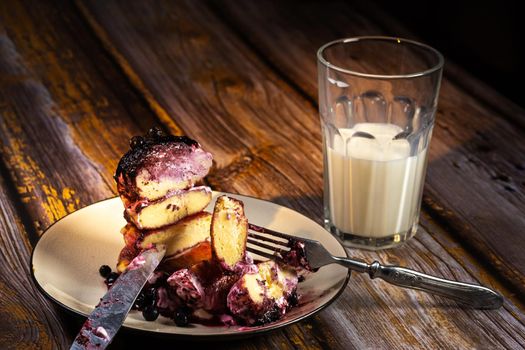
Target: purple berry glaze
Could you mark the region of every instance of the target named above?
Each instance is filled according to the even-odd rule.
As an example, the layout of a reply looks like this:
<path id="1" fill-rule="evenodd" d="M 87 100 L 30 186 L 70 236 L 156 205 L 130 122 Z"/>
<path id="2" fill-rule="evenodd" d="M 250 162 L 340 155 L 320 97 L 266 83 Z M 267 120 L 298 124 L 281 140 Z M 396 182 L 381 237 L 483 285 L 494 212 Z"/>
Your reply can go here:
<path id="1" fill-rule="evenodd" d="M 225 314 L 221 314 L 219 318 L 222 323 L 227 326 L 235 326 L 236 324 L 235 320 L 234 319 L 231 315 Z"/>
<path id="2" fill-rule="evenodd" d="M 263 308 L 263 304 L 256 304 L 252 299 L 249 294 L 248 290 L 243 286 L 242 280 L 239 280 L 230 290 L 227 297 L 227 306 L 231 313 L 249 325 L 252 325 L 256 323 Z"/>
<path id="3" fill-rule="evenodd" d="M 135 257 L 127 267 L 128 272 L 129 271 L 134 270 L 141 267 L 145 264 L 146 260 L 145 260 L 144 256 L 140 255 L 136 257 Z"/>
<path id="4" fill-rule="evenodd" d="M 301 269 L 304 269 L 308 271 L 313 271 L 306 257 L 305 244 L 299 240 L 291 239 L 288 245 L 291 249 L 288 251 L 282 251 L 278 254 L 280 254 L 284 263 L 293 267 Z"/>
<path id="5" fill-rule="evenodd" d="M 139 142 L 134 142 L 132 147 L 121 159 L 117 167 L 115 177 L 119 194 L 125 196 L 131 201 L 136 201 L 140 196 L 135 179 L 144 170 L 147 175 L 145 180 L 157 182 L 167 179 L 177 182 L 190 182 L 190 186 L 202 178 L 206 176 L 212 164 L 212 155 L 202 149 L 197 142 L 185 136 L 177 136 L 151 133 Z"/>
<path id="6" fill-rule="evenodd" d="M 208 311 L 215 313 L 226 312 L 227 310 L 226 303 L 228 294 L 231 288 L 239 279 L 241 275 L 231 274 L 225 274 L 218 277 L 211 282 L 205 289 L 205 298 L 204 309 Z"/>
<path id="7" fill-rule="evenodd" d="M 174 289 L 177 295 L 182 301 L 186 305 L 193 308 L 198 308 L 203 306 L 204 300 L 204 289 L 198 277 L 193 272 L 188 269 L 182 269 L 175 272 L 167 279 L 167 283 Z"/>
<path id="8" fill-rule="evenodd" d="M 156 271 L 148 278 L 147 282 L 148 284 L 153 285 L 157 283 L 161 282 L 165 275 L 165 273 L 161 271 Z"/>
<path id="9" fill-rule="evenodd" d="M 180 299 L 175 295 L 171 295 L 170 291 L 165 287 L 159 287 L 157 290 L 157 300 L 156 305 L 159 310 L 160 314 L 164 316 L 171 316 L 180 306 Z"/>
<path id="10" fill-rule="evenodd" d="M 269 278 L 275 283 L 280 283 L 282 288 L 283 294 L 277 298 L 273 298 L 269 292 L 265 277 L 258 281 L 260 286 L 263 291 L 262 302 L 256 302 L 251 298 L 250 293 L 244 283 L 242 278 L 234 284 L 227 296 L 227 306 L 231 313 L 245 324 L 250 325 L 259 325 L 275 321 L 283 317 L 288 309 L 292 306 L 291 300 L 296 296 L 297 285 L 298 281 L 296 273 L 293 270 L 281 275 L 281 271 L 288 268 L 285 266 L 279 266 L 276 262 L 269 270 L 270 275 Z M 258 274 L 257 271 L 250 271 L 246 274 Z M 283 276 L 289 276 L 284 279 Z"/>
<path id="11" fill-rule="evenodd" d="M 248 273 L 256 273 L 258 272 L 258 268 L 253 259 L 251 255 L 247 252 L 246 252 L 243 260 L 240 261 L 235 265 L 233 270 L 235 274 L 241 276 Z"/>

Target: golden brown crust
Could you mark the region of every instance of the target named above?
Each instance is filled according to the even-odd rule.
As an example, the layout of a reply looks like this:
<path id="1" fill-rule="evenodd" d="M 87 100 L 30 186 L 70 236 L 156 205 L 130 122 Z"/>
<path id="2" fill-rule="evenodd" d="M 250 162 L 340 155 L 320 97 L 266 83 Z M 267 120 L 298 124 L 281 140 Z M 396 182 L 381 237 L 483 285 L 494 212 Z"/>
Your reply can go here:
<path id="1" fill-rule="evenodd" d="M 117 271 L 119 272 L 123 272 L 133 259 L 138 255 L 140 251 L 133 246 L 125 246 L 121 251 L 118 258 L 117 265 Z"/>
<path id="2" fill-rule="evenodd" d="M 135 225 L 128 223 L 128 224 L 124 226 L 121 230 L 121 232 L 123 236 L 125 244 L 125 246 L 130 247 L 136 247 L 139 240 L 140 241 L 142 237 L 142 235 L 141 231 L 137 229 Z"/>
<path id="3" fill-rule="evenodd" d="M 164 259 L 160 267 L 161 270 L 168 272 L 173 272 L 185 268 L 189 268 L 203 261 L 207 261 L 211 260 L 212 255 L 211 250 L 211 245 L 209 241 L 204 241 L 199 243 L 193 247 L 189 248 L 178 254 Z"/>

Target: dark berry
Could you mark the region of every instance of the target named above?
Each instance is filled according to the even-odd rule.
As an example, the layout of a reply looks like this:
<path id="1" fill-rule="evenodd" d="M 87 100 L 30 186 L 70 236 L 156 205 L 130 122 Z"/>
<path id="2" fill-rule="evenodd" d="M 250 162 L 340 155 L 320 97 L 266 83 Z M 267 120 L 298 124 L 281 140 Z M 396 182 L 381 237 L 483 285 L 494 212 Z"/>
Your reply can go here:
<path id="1" fill-rule="evenodd" d="M 159 312 L 156 306 L 152 305 L 148 305 L 143 309 L 142 314 L 145 320 L 150 321 L 154 321 L 158 318 L 159 314 Z"/>
<path id="2" fill-rule="evenodd" d="M 130 142 L 130 146 L 133 150 L 134 149 L 140 146 L 144 143 L 144 138 L 141 136 L 135 136 L 131 138 Z"/>
<path id="3" fill-rule="evenodd" d="M 143 306 L 144 307 L 148 305 L 154 305 L 156 302 L 157 297 L 156 292 L 156 288 L 152 287 L 147 287 L 149 288 L 145 288 L 143 292 L 144 293 L 144 297 Z"/>
<path id="4" fill-rule="evenodd" d="M 182 327 L 184 327 L 188 325 L 189 321 L 189 317 L 188 313 L 184 310 L 177 310 L 174 316 L 174 320 L 177 326 Z"/>
<path id="5" fill-rule="evenodd" d="M 146 296 L 154 298 L 156 294 L 156 288 L 154 287 L 150 287 L 145 289 L 145 294 Z"/>
<path id="6" fill-rule="evenodd" d="M 101 267 L 100 265 L 99 271 L 100 275 L 104 278 L 107 278 L 112 271 L 112 269 L 107 265 L 102 265 Z"/>
<path id="7" fill-rule="evenodd" d="M 148 130 L 147 136 L 151 138 L 156 139 L 163 137 L 165 135 L 163 131 L 158 127 L 154 127 Z"/>
<path id="8" fill-rule="evenodd" d="M 119 276 L 119 274 L 115 272 L 111 272 L 106 278 L 106 282 L 109 284 L 113 284 Z"/>
<path id="9" fill-rule="evenodd" d="M 281 317 L 281 313 L 278 307 L 274 307 L 274 308 L 270 310 L 263 314 L 263 316 L 259 319 L 257 323 L 261 324 L 265 324 L 276 321 L 277 320 Z"/>
<path id="10" fill-rule="evenodd" d="M 142 310 L 145 305 L 145 296 L 143 292 L 141 292 L 137 297 L 133 305 L 133 309 L 135 309 Z"/>
<path id="11" fill-rule="evenodd" d="M 156 299 L 157 291 L 158 290 L 154 287 L 150 287 L 145 290 L 145 294 L 147 298 Z"/>
<path id="12" fill-rule="evenodd" d="M 293 307 L 298 305 L 299 303 L 297 292 L 295 291 L 290 295 L 288 299 L 289 305 Z"/>

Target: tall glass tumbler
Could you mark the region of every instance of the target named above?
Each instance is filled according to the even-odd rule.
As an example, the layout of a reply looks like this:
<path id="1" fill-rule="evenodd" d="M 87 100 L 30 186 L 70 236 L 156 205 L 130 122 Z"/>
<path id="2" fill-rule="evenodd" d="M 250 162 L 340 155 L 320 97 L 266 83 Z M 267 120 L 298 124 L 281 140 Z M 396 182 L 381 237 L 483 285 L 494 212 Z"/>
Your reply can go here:
<path id="1" fill-rule="evenodd" d="M 381 249 L 395 246 L 404 242 L 416 233 L 418 224 L 427 159 L 427 154 L 433 128 L 444 61 L 441 54 L 429 46 L 410 40 L 386 37 L 358 37 L 334 41 L 322 46 L 318 52 L 319 105 L 323 137 L 324 159 L 324 211 L 326 228 L 339 237 L 345 245 L 370 249 Z"/>

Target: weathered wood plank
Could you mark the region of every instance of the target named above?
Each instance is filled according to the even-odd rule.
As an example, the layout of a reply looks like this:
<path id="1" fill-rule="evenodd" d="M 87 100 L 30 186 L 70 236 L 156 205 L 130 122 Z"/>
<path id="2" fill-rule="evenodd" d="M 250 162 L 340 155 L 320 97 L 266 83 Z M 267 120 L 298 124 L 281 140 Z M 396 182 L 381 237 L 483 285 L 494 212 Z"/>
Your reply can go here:
<path id="1" fill-rule="evenodd" d="M 320 137 L 316 112 L 312 105 L 312 98 L 306 99 L 291 88 L 204 6 L 199 2 L 158 2 L 155 7 L 139 2 L 98 2 L 76 3 L 111 53 L 119 55 L 119 59 L 140 78 L 142 86 L 182 128 L 201 142 L 216 156 L 217 166 L 210 177 L 210 183 L 221 189 L 272 199 L 305 212 L 320 221 L 321 193 L 320 142 Z M 370 281 L 365 275 L 355 275 L 348 288 L 334 305 L 310 320 L 263 337 L 255 338 L 252 345 L 259 349 L 267 340 L 278 346 L 341 348 L 399 348 L 414 346 L 431 348 L 508 347 L 525 346 L 524 312 L 511 302 L 499 311 L 476 311 L 457 308 L 453 303 L 413 291 L 403 291 L 379 281 Z M 352 251 L 352 255 L 370 260 L 377 259 L 387 263 L 398 263 L 442 276 L 470 281 L 475 278 L 423 229 L 414 240 L 399 249 L 377 253 Z M 491 286 L 494 277 L 486 276 L 482 279 Z M 247 343 L 231 343 L 231 348 L 240 348 Z M 463 248 L 457 247 L 458 254 L 464 254 Z M 482 270 L 473 274 L 481 279 Z"/>
<path id="2" fill-rule="evenodd" d="M 58 313 L 37 291 L 29 276 L 29 253 L 39 234 L 52 223 L 67 214 L 81 207 L 114 195 L 115 191 L 112 177 L 119 157 L 128 147 L 129 136 L 143 132 L 156 122 L 156 117 L 151 113 L 142 99 L 127 83 L 127 79 L 115 66 L 70 3 L 28 2 L 0 2 L 0 156 L 2 173 L 11 188 L 4 192 L 5 184 L 1 183 L 0 247 L 2 251 L 0 281 L 2 328 L 0 339 L 0 348 L 68 348 L 78 329 L 63 312 Z M 16 203 L 17 212 L 13 212 L 11 203 Z M 5 197 L 7 191 L 13 195 Z"/>
<path id="3" fill-rule="evenodd" d="M 0 267 L 0 316 L 2 320 L 0 324 L 0 348 L 5 349 L 14 348 L 14 344 L 19 348 L 31 349 L 42 348 L 50 349 L 57 344 L 68 344 L 68 337 L 63 331 L 61 324 L 61 315 L 57 312 L 56 307 L 49 301 L 45 300 L 33 284 L 30 278 L 29 261 L 31 246 L 24 226 L 20 219 L 20 215 L 7 194 L 16 195 L 14 190 L 9 188 L 4 179 L 0 174 Z"/>
<path id="4" fill-rule="evenodd" d="M 519 290 L 525 294 L 525 257 L 522 253 L 525 203 L 525 146 L 523 130 L 514 126 L 517 118 L 523 121 L 524 111 L 487 88 L 485 93 L 478 92 L 474 95 L 456 84 L 454 78 L 464 79 L 467 74 L 449 62 L 450 70 L 446 68 L 441 91 L 436 126 L 429 154 L 429 163 L 425 192 L 425 202 L 429 208 L 451 226 L 459 239 L 472 246 Z M 320 2 L 303 2 L 299 7 L 290 2 L 269 1 L 247 2 L 240 6 L 234 1 L 209 2 L 215 10 L 240 36 L 244 42 L 265 57 L 272 68 L 278 71 L 302 90 L 310 101 L 315 101 L 317 95 L 316 50 L 323 43 L 341 37 L 364 35 L 390 34 L 398 35 L 398 27 L 391 25 L 385 30 L 367 18 L 373 18 L 376 12 L 370 11 L 366 17 L 359 13 L 350 3 L 342 1 Z M 470 86 L 476 84 L 475 80 L 469 76 Z M 490 97 L 492 101 L 485 101 L 478 96 Z"/>
<path id="5" fill-rule="evenodd" d="M 96 41 L 71 11 L 71 6 L 66 3 L 58 6 L 42 3 L 28 5 L 2 2 L 0 16 L 0 68 L 2 73 L 0 95 L 0 135 L 3 160 L 22 200 L 28 209 L 39 231 L 66 214 L 95 201 L 111 196 L 115 193 L 112 176 L 119 157 L 128 147 L 129 137 L 142 132 L 140 127 L 155 123 L 155 118 L 142 104 L 141 98 L 125 86 L 126 80 L 114 67 Z"/>

